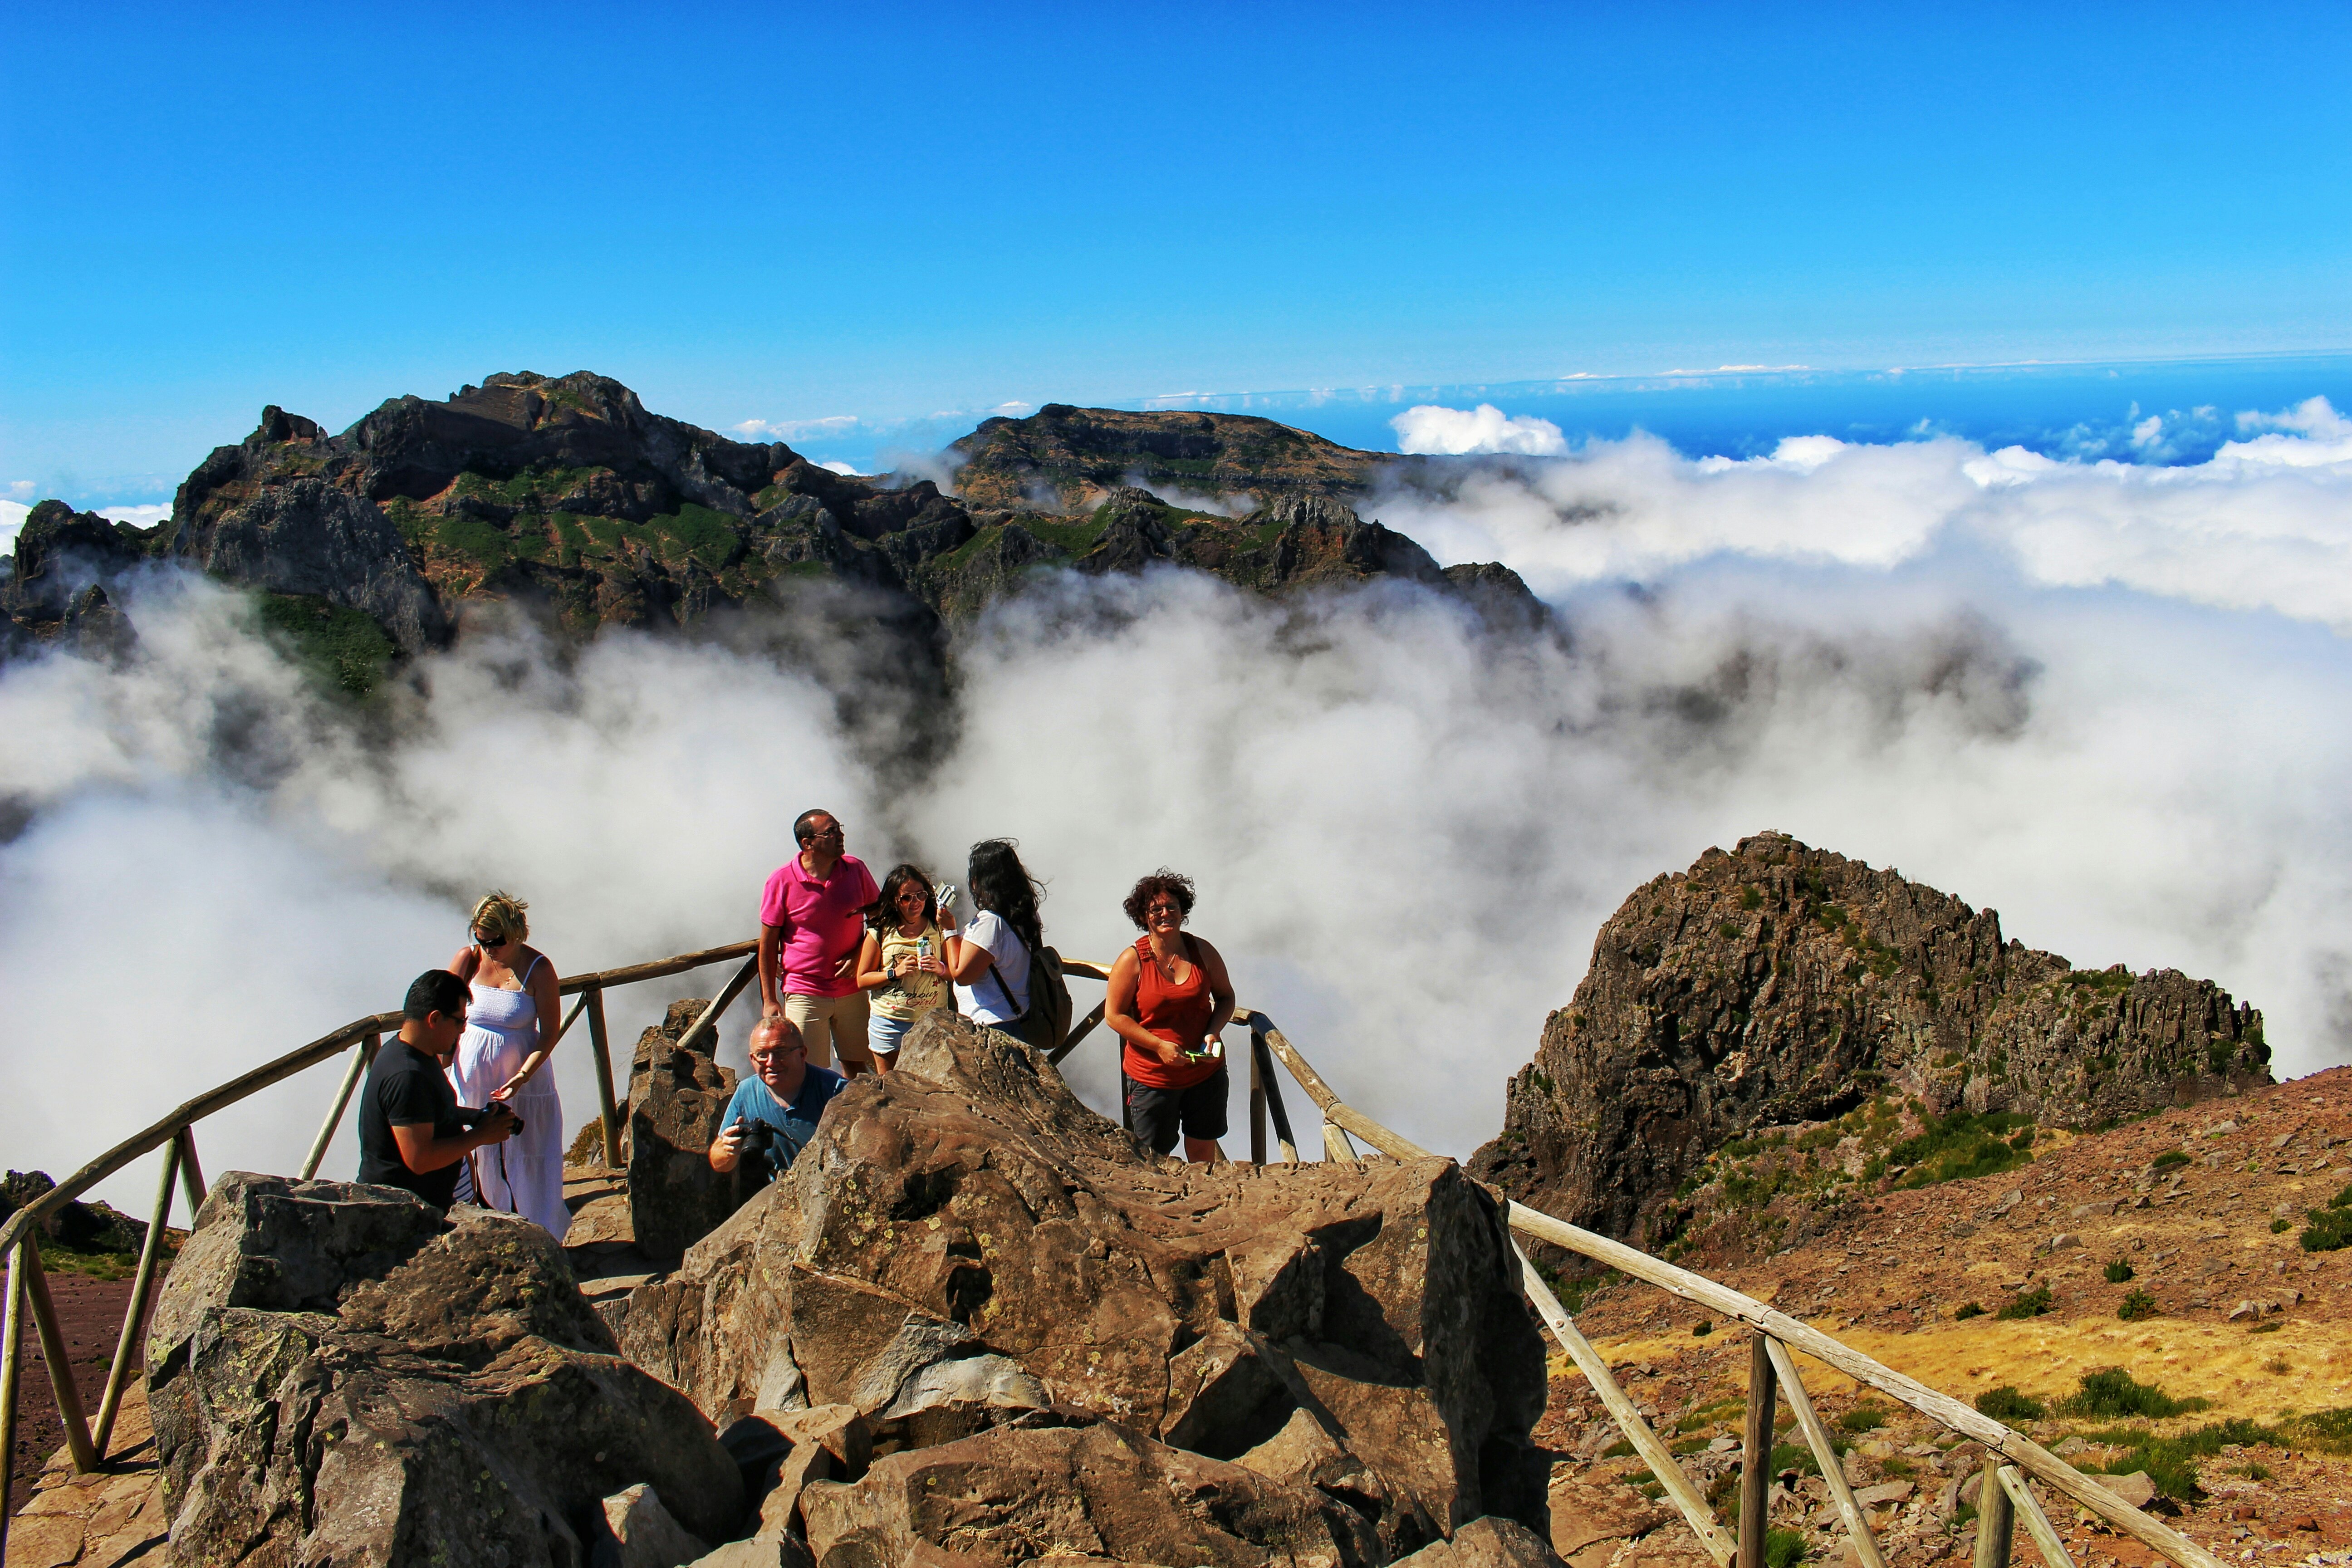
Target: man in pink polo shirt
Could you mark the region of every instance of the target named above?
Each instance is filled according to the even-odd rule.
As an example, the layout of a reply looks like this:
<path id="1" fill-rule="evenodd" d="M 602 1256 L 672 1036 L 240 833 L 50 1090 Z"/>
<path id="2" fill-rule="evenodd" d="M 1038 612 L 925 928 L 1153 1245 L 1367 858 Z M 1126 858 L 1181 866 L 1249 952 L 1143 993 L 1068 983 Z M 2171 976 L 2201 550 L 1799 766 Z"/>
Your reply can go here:
<path id="1" fill-rule="evenodd" d="M 800 1029 L 811 1065 L 827 1068 L 836 1052 L 848 1077 L 871 1069 L 867 1045 L 868 997 L 855 984 L 855 963 L 864 939 L 863 911 L 878 900 L 879 890 L 865 864 L 845 852 L 845 830 L 830 812 L 811 809 L 796 820 L 793 832 L 801 852 L 769 877 L 762 894 L 758 956 L 764 1016 L 782 1015 Z"/>

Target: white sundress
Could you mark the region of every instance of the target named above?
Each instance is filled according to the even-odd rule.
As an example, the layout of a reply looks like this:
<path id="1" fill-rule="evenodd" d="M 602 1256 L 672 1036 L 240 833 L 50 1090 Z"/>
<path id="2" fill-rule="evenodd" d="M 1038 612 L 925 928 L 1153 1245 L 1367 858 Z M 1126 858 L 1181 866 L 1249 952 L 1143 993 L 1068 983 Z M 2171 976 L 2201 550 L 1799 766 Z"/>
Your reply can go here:
<path id="1" fill-rule="evenodd" d="M 563 1122 L 551 1063 L 548 1063 L 509 1101 L 525 1124 L 521 1134 L 476 1150 L 470 1158 L 477 1202 L 488 1207 L 517 1213 L 541 1225 L 561 1242 L 571 1220 L 562 1194 Z M 539 1044 L 537 1006 L 528 989 L 509 990 L 473 982 L 467 1026 L 447 1074 L 461 1105 L 478 1108 L 521 1067 Z M 536 955 L 520 980 L 524 987 L 544 955 Z"/>

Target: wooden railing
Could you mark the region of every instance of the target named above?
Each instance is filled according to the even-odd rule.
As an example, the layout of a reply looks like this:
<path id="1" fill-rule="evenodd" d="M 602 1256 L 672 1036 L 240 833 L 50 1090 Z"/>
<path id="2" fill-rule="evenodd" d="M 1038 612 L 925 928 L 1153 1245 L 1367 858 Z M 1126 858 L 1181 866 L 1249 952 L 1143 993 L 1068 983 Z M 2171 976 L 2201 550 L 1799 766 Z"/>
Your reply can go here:
<path id="1" fill-rule="evenodd" d="M 1520 1248 L 1521 1281 L 1535 1309 L 1720 1568 L 1763 1568 L 1777 1395 L 1784 1395 L 1864 1568 L 1886 1568 L 1866 1515 L 1845 1479 L 1840 1458 L 1799 1377 L 1799 1352 L 1892 1397 L 1986 1448 L 1974 1568 L 2008 1568 L 2015 1522 L 2021 1519 L 2049 1568 L 2074 1568 L 2027 1478 L 2032 1478 L 2184 1568 L 2223 1568 L 2217 1558 L 2008 1426 L 1744 1294 L 1626 1245 L 1512 1202 L 1507 1214 L 1512 1230 L 1580 1255 L 1749 1326 L 1750 1348 L 1738 1531 L 1726 1528 Z M 8 1259 L 5 1325 L 0 1327 L 0 1453 L 13 1453 L 24 1316 L 34 1318 L 76 1468 L 89 1472 L 103 1462 L 158 1267 L 176 1190 L 184 1189 L 192 1214 L 205 1194 L 192 1130 L 201 1119 L 357 1045 L 300 1174 L 314 1175 L 367 1065 L 398 1013 L 361 1019 L 190 1101 L 92 1162 L 0 1226 L 0 1254 Z M 49 1215 L 147 1152 L 166 1151 L 157 1196 L 95 1430 L 85 1421 L 38 1260 L 37 1226 Z M 1324 1158 L 1357 1159 L 1356 1140 L 1399 1162 L 1437 1157 L 1344 1102 L 1263 1012 L 1238 1010 L 1234 1021 L 1249 1028 L 1249 1158 L 1267 1163 L 1269 1124 L 1283 1163 L 1301 1161 L 1276 1068 L 1278 1063 L 1320 1112 Z M 589 1021 L 607 1165 L 619 1165 L 618 1121 L 602 992 L 741 957 L 746 960 L 680 1040 L 689 1045 L 707 1033 L 756 976 L 755 943 L 746 942 L 563 980 L 560 991 L 581 998 L 562 1021 L 558 1039 L 584 1011 Z M 1047 1060 L 1059 1064 L 1099 1026 L 1106 1008 L 1098 1002 Z M 1105 965 L 1065 959 L 1065 974 L 1108 982 Z M 0 1549 L 4 1547 L 13 1501 L 0 1479 Z"/>
<path id="2" fill-rule="evenodd" d="M 6 1258 L 6 1282 L 0 1323 L 0 1455 L 14 1454 L 24 1319 L 34 1321 L 74 1466 L 86 1474 L 104 1464 L 156 1279 L 177 1192 L 184 1191 L 192 1216 L 207 1191 L 197 1161 L 194 1128 L 198 1121 L 289 1077 L 352 1050 L 352 1059 L 299 1173 L 313 1177 L 384 1034 L 397 1031 L 403 1015 L 394 1011 L 360 1019 L 189 1100 L 149 1127 L 121 1142 L 16 1213 L 0 1228 L 0 1257 Z M 164 1150 L 163 1171 L 96 1423 L 86 1417 L 41 1265 L 37 1243 L 41 1223 L 100 1183 L 158 1148 Z M 681 1039 L 689 1044 L 714 1027 L 720 1015 L 756 979 L 756 942 L 741 942 L 563 979 L 559 993 L 580 997 L 560 1024 L 558 1040 L 584 1012 L 589 1024 L 606 1163 L 619 1164 L 619 1120 L 603 1000 L 606 989 L 674 975 L 731 959 L 745 960 Z M 0 1473 L 0 1550 L 4 1550 L 13 1512 L 12 1473 Z"/>

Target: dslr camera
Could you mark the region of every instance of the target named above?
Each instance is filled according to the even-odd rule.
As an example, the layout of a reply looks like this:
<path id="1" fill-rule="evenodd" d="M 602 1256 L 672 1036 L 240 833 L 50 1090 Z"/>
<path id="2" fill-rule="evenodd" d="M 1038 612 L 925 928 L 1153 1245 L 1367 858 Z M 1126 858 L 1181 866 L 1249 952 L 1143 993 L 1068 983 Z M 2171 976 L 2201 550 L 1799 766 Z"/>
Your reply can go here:
<path id="1" fill-rule="evenodd" d="M 489 1118 L 496 1110 L 505 1109 L 512 1115 L 512 1107 L 502 1102 L 493 1102 L 491 1106 L 481 1108 L 458 1107 L 456 1117 L 462 1128 L 472 1130 Z M 514 1115 L 514 1132 L 520 1134 L 524 1129 L 524 1121 L 518 1115 Z"/>

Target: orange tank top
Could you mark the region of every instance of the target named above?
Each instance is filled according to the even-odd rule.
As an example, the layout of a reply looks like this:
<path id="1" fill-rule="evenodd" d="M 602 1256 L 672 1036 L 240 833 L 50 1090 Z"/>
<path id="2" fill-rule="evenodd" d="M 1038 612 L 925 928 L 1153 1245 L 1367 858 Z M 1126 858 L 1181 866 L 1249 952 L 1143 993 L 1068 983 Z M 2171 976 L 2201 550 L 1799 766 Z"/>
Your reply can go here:
<path id="1" fill-rule="evenodd" d="M 1147 1030 L 1190 1051 L 1201 1048 L 1215 1005 L 1195 939 L 1186 932 L 1183 942 L 1192 973 L 1185 982 L 1176 984 L 1164 979 L 1151 951 L 1148 934 L 1135 943 L 1139 969 L 1135 1004 L 1136 1017 Z M 1123 1068 L 1129 1079 L 1153 1089 L 1186 1089 L 1204 1081 L 1215 1073 L 1220 1062 L 1209 1058 L 1171 1066 L 1123 1040 Z"/>

